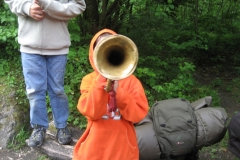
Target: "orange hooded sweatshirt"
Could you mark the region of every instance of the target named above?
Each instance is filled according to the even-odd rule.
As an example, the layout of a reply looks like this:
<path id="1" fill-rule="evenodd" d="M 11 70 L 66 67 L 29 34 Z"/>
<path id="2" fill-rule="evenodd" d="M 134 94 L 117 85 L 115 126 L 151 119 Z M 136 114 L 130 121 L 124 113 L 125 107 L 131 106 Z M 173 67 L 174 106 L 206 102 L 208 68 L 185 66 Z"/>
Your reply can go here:
<path id="1" fill-rule="evenodd" d="M 116 34 L 116 33 L 108 29 L 104 29 L 97 33 L 93 38 L 90 45 L 89 54 L 89 59 L 94 71 L 83 78 L 80 86 L 81 94 L 77 107 L 81 114 L 83 114 L 88 120 L 87 128 L 75 146 L 73 153 L 73 160 L 139 160 L 139 153 L 137 139 L 133 124 L 142 120 L 148 114 L 148 102 L 141 83 L 133 74 L 124 79 L 118 81 L 118 87 L 116 91 L 116 105 L 120 112 L 121 116 L 121 120 L 116 120 L 109 118 L 104 120 L 103 116 L 107 114 L 108 93 L 103 88 L 106 83 L 106 79 L 99 74 L 96 69 L 93 62 L 93 48 L 94 43 L 101 34 L 105 33 Z"/>

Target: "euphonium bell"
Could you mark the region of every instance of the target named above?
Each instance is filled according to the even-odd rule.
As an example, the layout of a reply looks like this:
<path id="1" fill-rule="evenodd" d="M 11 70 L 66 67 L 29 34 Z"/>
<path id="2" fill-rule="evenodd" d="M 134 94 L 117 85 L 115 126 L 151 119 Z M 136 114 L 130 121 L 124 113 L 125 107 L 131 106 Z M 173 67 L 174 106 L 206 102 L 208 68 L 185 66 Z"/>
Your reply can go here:
<path id="1" fill-rule="evenodd" d="M 98 43 L 94 50 L 93 56 L 93 60 L 96 68 L 99 73 L 106 78 L 113 81 L 123 79 L 129 76 L 133 73 L 136 68 L 138 61 L 138 52 L 137 48 L 135 44 L 132 40 L 125 36 L 117 34 L 118 35 L 112 35 L 108 36 L 102 40 Z"/>

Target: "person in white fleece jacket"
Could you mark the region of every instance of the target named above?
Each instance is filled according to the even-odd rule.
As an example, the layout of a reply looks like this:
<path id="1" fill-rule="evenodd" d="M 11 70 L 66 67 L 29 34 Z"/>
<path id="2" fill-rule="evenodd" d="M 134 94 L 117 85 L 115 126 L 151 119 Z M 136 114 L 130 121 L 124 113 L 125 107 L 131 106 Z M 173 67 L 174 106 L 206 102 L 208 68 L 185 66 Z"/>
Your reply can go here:
<path id="1" fill-rule="evenodd" d="M 28 141 L 29 147 L 34 147 L 42 145 L 45 137 L 46 129 L 49 127 L 49 123 L 46 104 L 46 94 L 48 93 L 52 110 L 55 127 L 57 128 L 57 132 L 56 137 L 59 143 L 63 145 L 69 144 L 71 141 L 71 133 L 67 126 L 67 121 L 69 114 L 69 109 L 68 100 L 64 90 L 64 78 L 67 59 L 67 55 L 69 51 L 69 47 L 71 43 L 68 28 L 68 21 L 84 12 L 86 5 L 84 0 L 3 0 L 9 5 L 10 11 L 18 16 L 18 40 L 20 47 L 22 66 L 26 87 L 26 92 L 30 105 L 30 123 L 33 129 L 33 131 Z"/>

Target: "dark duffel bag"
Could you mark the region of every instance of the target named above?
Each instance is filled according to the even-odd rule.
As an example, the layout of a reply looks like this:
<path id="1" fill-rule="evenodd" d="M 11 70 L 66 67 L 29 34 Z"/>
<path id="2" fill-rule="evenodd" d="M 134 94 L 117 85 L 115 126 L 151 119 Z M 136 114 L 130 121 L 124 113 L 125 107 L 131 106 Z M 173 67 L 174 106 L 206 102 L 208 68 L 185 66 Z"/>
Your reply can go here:
<path id="1" fill-rule="evenodd" d="M 237 157 L 240 158 L 240 112 L 239 112 L 233 116 L 229 124 L 228 129 L 229 136 L 229 140 L 228 144 L 229 150 L 230 151 Z"/>
<path id="2" fill-rule="evenodd" d="M 161 154 L 157 139 L 153 128 L 153 123 L 151 119 L 150 118 L 149 113 L 142 121 L 136 124 L 135 125 L 136 135 L 137 133 L 138 145 L 140 154 L 139 159 L 142 160 L 156 160 L 160 158 L 160 154 Z"/>

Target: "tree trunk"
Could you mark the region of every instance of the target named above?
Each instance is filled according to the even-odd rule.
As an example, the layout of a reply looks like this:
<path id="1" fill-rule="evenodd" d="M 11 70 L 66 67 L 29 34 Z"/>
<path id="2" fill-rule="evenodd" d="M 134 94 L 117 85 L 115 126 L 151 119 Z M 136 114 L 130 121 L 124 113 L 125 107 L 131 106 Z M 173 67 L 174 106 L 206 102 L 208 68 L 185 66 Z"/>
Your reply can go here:
<path id="1" fill-rule="evenodd" d="M 79 22 L 81 26 L 82 27 L 80 27 L 83 34 L 85 35 L 88 33 L 91 35 L 95 34 L 95 33 L 104 28 L 108 28 L 113 30 L 117 32 L 121 28 L 122 22 L 128 14 L 130 9 L 131 3 L 130 5 L 130 0 L 86 0 L 86 3 L 87 7 L 82 17 L 84 18 Z"/>

